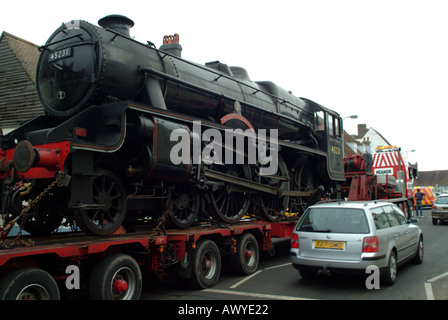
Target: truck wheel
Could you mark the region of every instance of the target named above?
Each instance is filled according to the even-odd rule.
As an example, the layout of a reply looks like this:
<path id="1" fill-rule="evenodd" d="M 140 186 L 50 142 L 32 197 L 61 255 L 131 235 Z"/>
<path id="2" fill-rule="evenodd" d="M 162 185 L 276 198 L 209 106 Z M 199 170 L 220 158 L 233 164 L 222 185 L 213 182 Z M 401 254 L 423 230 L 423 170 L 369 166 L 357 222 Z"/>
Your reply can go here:
<path id="1" fill-rule="evenodd" d="M 50 274 L 39 268 L 28 267 L 12 271 L 4 275 L 0 281 L 0 300 L 59 300 L 60 296 L 59 289 L 56 282 Z"/>
<path id="2" fill-rule="evenodd" d="M 241 236 L 240 236 L 237 242 L 237 252 L 231 255 L 230 260 L 231 266 L 234 271 L 240 274 L 247 275 L 253 274 L 258 268 L 259 258 L 259 250 L 257 241 L 254 235 L 250 233 L 247 233 Z"/>
<path id="3" fill-rule="evenodd" d="M 194 250 L 192 258 L 192 276 L 190 280 L 190 283 L 193 287 L 201 289 L 210 287 L 215 285 L 218 281 L 220 276 L 221 268 L 221 259 L 220 252 L 217 246 L 212 240 L 206 240 L 198 243 L 196 250 Z"/>
<path id="4" fill-rule="evenodd" d="M 92 300 L 137 300 L 139 299 L 142 287 L 142 277 L 140 267 L 134 259 L 128 255 L 124 254 L 113 254 L 101 260 L 94 268 L 91 274 L 89 282 L 89 298 Z"/>

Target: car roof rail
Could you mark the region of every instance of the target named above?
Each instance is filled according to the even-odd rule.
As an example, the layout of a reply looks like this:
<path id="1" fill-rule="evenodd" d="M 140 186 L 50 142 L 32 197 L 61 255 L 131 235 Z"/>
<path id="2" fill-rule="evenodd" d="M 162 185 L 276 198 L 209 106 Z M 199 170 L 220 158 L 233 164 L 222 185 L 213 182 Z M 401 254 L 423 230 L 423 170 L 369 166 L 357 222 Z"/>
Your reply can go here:
<path id="1" fill-rule="evenodd" d="M 374 204 L 382 202 L 386 203 L 389 202 L 390 204 L 390 199 L 374 199 L 376 200 L 371 200 L 366 202 L 365 204 L 364 202 L 364 206 L 366 206 L 370 204 Z"/>
<path id="2" fill-rule="evenodd" d="M 330 203 L 337 202 L 341 203 L 342 202 L 346 202 L 346 200 L 344 199 L 325 199 L 327 200 L 322 200 L 318 202 L 317 201 L 314 205 L 326 203 Z"/>

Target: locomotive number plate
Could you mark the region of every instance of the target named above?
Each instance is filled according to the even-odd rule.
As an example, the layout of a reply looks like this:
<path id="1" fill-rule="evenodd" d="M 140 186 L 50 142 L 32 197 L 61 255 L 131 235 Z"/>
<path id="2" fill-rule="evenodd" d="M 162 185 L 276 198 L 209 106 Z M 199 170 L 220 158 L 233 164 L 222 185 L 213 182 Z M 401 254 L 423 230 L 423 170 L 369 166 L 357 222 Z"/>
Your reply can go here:
<path id="1" fill-rule="evenodd" d="M 51 62 L 68 57 L 72 55 L 72 49 L 71 47 L 63 49 L 59 50 L 58 50 L 52 53 L 49 58 L 49 62 Z"/>

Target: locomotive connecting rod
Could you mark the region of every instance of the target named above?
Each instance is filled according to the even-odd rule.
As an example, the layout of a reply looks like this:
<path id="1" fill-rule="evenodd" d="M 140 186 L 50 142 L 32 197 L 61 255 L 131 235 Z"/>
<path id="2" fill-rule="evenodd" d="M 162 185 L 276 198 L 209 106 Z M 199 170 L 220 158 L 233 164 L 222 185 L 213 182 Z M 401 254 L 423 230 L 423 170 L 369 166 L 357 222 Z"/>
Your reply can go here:
<path id="1" fill-rule="evenodd" d="M 237 186 L 241 188 L 234 188 L 228 189 L 235 192 L 247 192 L 251 193 L 255 191 L 266 193 L 278 196 L 298 196 L 303 197 L 310 196 L 317 192 L 317 188 L 308 192 L 296 191 L 292 190 L 282 191 L 277 188 L 273 187 L 266 186 L 266 185 L 240 178 L 230 175 L 205 168 L 203 168 L 205 177 L 217 180 L 226 182 Z"/>

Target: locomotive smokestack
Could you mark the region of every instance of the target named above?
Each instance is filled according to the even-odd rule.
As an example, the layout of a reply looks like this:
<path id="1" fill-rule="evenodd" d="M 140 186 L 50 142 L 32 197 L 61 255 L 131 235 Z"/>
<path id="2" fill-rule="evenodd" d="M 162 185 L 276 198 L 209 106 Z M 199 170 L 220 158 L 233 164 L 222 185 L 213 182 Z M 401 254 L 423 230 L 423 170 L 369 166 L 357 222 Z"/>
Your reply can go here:
<path id="1" fill-rule="evenodd" d="M 122 15 L 109 15 L 105 17 L 104 17 L 98 21 L 98 24 L 102 27 L 106 29 L 108 28 L 119 33 L 128 37 L 130 37 L 130 28 L 134 27 L 134 22 L 130 19 Z"/>

